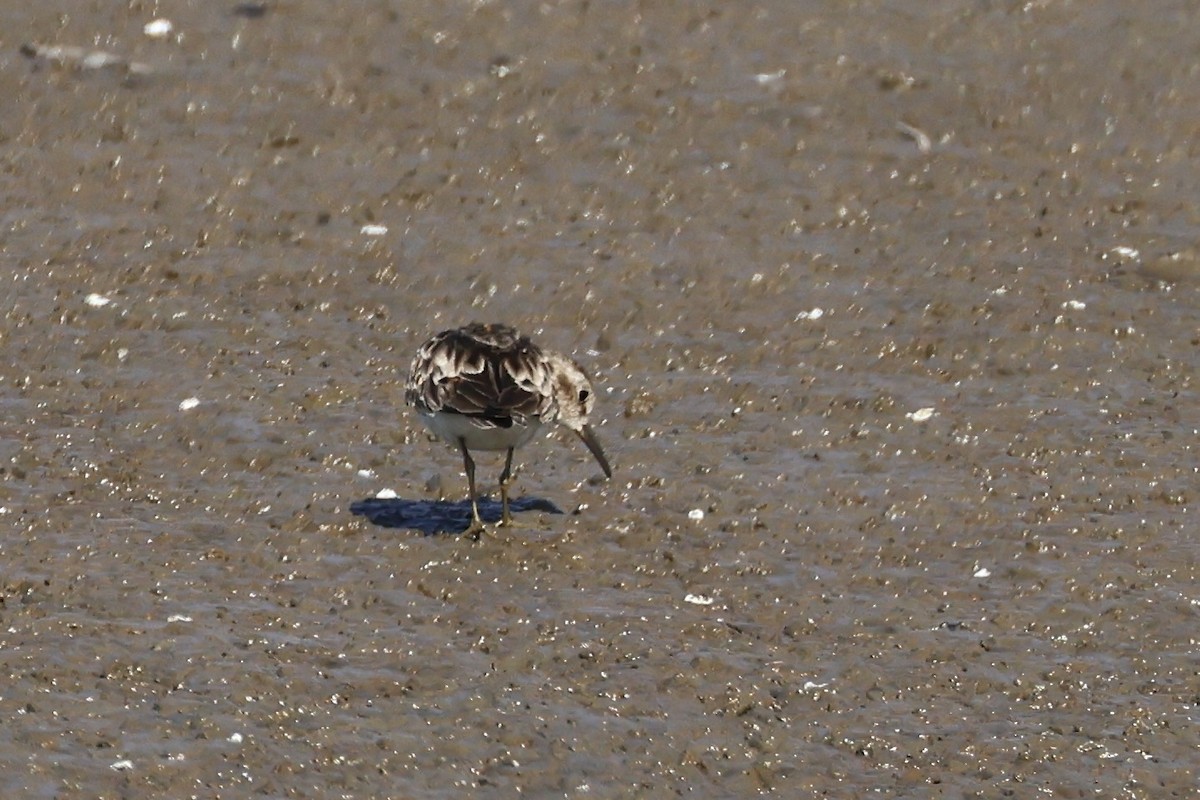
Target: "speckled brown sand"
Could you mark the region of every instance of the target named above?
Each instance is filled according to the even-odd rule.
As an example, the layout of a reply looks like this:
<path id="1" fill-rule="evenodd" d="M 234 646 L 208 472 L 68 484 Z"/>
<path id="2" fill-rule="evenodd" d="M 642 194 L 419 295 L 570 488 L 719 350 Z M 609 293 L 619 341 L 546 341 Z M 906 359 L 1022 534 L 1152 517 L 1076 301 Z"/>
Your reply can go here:
<path id="1" fill-rule="evenodd" d="M 1200 601 L 1197 528 L 1198 165 L 1200 13 L 1194 3 L 908 2 L 609 3 L 449 2 L 50 2 L 10 7 L 0 45 L 0 255 L 3 285 L 0 468 L 0 796 L 7 798 L 459 798 L 466 797 L 1193 798 L 1200 792 Z M 466 494 L 459 459 L 403 411 L 401 384 L 414 348 L 431 332 L 472 320 L 509 322 L 588 364 L 601 388 L 599 430 L 617 471 L 608 483 L 573 436 L 525 448 L 515 494 L 533 506 L 516 532 L 477 542 L 350 513 L 361 500 L 453 513 Z M 481 476 L 494 481 L 501 458 L 480 455 Z M 174 24 L 164 39 L 143 32 L 157 16 Z"/>

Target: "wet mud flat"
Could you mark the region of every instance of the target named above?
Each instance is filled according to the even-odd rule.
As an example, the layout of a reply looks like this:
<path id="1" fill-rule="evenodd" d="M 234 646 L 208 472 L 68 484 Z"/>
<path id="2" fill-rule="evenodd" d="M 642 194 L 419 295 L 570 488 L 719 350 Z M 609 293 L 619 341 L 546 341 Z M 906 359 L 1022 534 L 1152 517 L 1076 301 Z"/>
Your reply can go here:
<path id="1" fill-rule="evenodd" d="M 0 756 L 4 797 L 585 797 L 1194 797 L 1197 787 L 1196 311 L 1195 8 L 1168 2 L 1145 14 L 1124 5 L 763 3 L 735 13 L 720 5 L 501 4 L 338 8 L 301 0 L 263 6 L 54 4 L 15 9 L 0 60 L 3 283 L 0 467 Z M 582 361 L 596 381 L 598 430 L 616 470 L 607 482 L 574 437 L 553 435 L 520 451 L 515 495 L 521 527 L 475 541 L 451 533 L 466 494 L 459 455 L 429 437 L 403 407 L 403 380 L 415 348 L 432 332 L 473 320 L 508 322 Z M 498 475 L 502 457 L 479 456 L 480 477 Z"/>

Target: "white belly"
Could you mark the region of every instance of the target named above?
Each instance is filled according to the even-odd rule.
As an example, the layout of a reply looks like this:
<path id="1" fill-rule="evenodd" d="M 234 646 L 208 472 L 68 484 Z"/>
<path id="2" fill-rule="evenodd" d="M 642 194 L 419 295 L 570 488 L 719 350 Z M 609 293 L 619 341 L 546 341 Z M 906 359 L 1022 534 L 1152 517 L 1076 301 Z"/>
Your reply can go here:
<path id="1" fill-rule="evenodd" d="M 440 438 L 457 446 L 461 438 L 469 450 L 506 450 L 510 448 L 518 448 L 529 442 L 541 427 L 540 420 L 531 420 L 529 425 L 514 425 L 508 428 L 481 428 L 471 423 L 469 419 L 461 414 L 445 413 L 422 414 L 419 415 L 426 426 Z"/>

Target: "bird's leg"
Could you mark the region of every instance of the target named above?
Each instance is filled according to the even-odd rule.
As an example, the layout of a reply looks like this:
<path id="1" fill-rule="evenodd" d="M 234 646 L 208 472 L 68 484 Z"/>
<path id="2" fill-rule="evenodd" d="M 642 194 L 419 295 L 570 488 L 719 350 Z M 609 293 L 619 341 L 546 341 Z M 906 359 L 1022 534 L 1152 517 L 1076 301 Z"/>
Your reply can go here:
<path id="1" fill-rule="evenodd" d="M 469 453 L 464 440 L 460 438 L 459 443 L 463 457 L 465 469 L 468 481 L 472 512 L 472 521 L 469 526 L 464 532 L 477 538 L 484 529 L 484 524 L 479 514 L 475 478 L 475 465 Z"/>
<path id="2" fill-rule="evenodd" d="M 508 487 L 508 483 L 511 477 L 512 462 L 514 450 L 511 447 L 507 449 L 506 459 L 504 468 L 499 480 L 502 500 L 502 516 L 501 525 L 506 526 L 511 525 L 513 522 L 509 506 Z"/>

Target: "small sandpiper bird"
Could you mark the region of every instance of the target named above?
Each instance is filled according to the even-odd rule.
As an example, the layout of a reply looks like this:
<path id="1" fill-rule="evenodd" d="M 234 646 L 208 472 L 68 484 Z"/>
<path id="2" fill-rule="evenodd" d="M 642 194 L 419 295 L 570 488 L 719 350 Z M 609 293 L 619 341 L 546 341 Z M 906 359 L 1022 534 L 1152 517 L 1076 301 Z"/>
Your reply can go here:
<path id="1" fill-rule="evenodd" d="M 507 325 L 477 323 L 439 333 L 422 345 L 412 363 L 405 395 L 406 403 L 416 409 L 423 423 L 440 438 L 458 447 L 462 453 L 472 504 L 472 521 L 466 532 L 476 536 L 485 528 L 478 509 L 474 464 L 469 450 L 506 450 L 505 466 L 499 480 L 502 502 L 502 525 L 512 524 L 508 494 L 514 450 L 530 441 L 544 423 L 557 422 L 575 432 L 594 455 L 607 478 L 613 475 L 607 459 L 587 420 L 594 406 L 594 393 L 589 378 L 578 364 L 557 352 L 542 349 Z"/>

